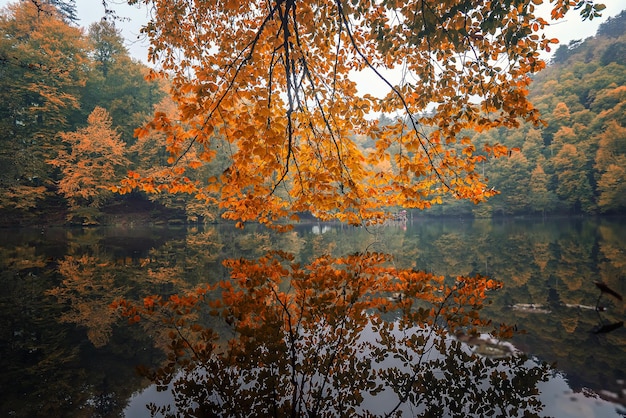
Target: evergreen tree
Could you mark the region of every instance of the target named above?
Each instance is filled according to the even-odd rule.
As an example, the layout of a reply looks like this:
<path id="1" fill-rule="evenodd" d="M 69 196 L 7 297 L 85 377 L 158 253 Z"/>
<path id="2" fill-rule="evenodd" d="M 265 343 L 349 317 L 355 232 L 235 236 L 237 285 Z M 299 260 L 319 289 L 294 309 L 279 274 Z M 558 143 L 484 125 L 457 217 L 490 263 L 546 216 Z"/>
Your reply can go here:
<path id="1" fill-rule="evenodd" d="M 145 78 L 149 70 L 142 64 L 132 59 L 124 45 L 122 35 L 111 20 L 102 20 L 89 26 L 88 37 L 91 47 L 90 55 L 94 68 L 90 71 L 82 99 L 83 109 L 87 111 L 97 106 L 105 108 L 110 114 L 114 123 L 120 130 L 123 140 L 131 145 L 134 141 L 134 130 L 144 123 L 164 94 L 159 83 L 148 82 Z"/>

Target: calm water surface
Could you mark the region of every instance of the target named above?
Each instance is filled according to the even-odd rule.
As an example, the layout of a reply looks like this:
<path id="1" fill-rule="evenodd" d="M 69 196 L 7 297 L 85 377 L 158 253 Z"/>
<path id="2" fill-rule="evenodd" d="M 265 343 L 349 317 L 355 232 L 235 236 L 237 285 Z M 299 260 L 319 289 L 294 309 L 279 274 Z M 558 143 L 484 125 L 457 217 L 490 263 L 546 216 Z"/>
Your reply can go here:
<path id="1" fill-rule="evenodd" d="M 183 229 L 138 227 L 79 229 L 48 228 L 0 231 L 0 261 L 1 265 L 0 324 L 0 416 L 135 417 L 150 416 L 144 404 L 168 398 L 135 373 L 136 365 L 153 365 L 163 361 L 163 353 L 155 348 L 155 336 L 138 326 L 130 327 L 118 319 L 108 305 L 118 297 L 141 299 L 146 295 L 184 292 L 203 283 L 214 283 L 230 276 L 221 261 L 227 258 L 257 258 L 276 248 L 292 253 L 300 263 L 327 253 L 337 257 L 363 251 L 376 251 L 393 254 L 397 267 L 423 270 L 449 276 L 484 274 L 504 282 L 504 288 L 493 295 L 486 314 L 496 323 L 505 322 L 525 331 L 511 340 L 515 349 L 528 354 L 531 362 L 556 364 L 547 381 L 539 383 L 544 415 L 562 417 L 609 417 L 626 415 L 626 399 L 612 399 L 625 388 L 626 370 L 626 313 L 623 302 L 599 290 L 593 282 L 601 281 L 617 292 L 626 295 L 626 222 L 622 220 L 508 220 L 504 221 L 429 219 L 368 229 L 329 224 L 300 225 L 287 234 L 275 234 L 253 225 L 242 231 L 226 226 Z"/>

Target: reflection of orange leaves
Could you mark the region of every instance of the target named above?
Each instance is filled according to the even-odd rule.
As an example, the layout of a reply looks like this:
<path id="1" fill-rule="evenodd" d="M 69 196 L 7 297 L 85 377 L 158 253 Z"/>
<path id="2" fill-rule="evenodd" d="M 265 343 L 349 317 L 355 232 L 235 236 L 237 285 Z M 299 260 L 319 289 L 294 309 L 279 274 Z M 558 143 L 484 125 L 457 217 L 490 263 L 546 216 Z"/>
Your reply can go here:
<path id="1" fill-rule="evenodd" d="M 79 257 L 67 256 L 60 260 L 58 270 L 63 278 L 63 283 L 47 292 L 55 297 L 68 308 L 59 319 L 63 321 L 78 324 L 86 327 L 90 341 L 97 347 L 105 345 L 112 331 L 111 325 L 115 320 L 114 312 L 109 309 L 108 300 L 118 294 L 122 293 L 125 289 L 117 284 L 115 279 L 116 275 L 114 270 L 115 266 L 111 263 L 103 262 L 92 256 L 83 255 Z"/>
<path id="2" fill-rule="evenodd" d="M 459 277 L 454 285 L 447 285 L 442 277 L 426 272 L 394 268 L 391 257 L 376 253 L 354 254 L 339 258 L 322 256 L 305 265 L 296 264 L 292 255 L 280 252 L 271 252 L 257 260 L 231 259 L 223 263 L 231 272 L 229 279 L 182 294 L 144 297 L 142 305 L 120 299 L 112 306 L 133 324 L 143 318 L 162 324 L 160 333 L 169 339 L 165 347 L 168 358 L 167 363 L 155 371 L 146 373 L 153 381 L 166 382 L 181 370 L 191 371 L 215 361 L 220 362 L 229 370 L 241 371 L 278 366 L 273 373 L 284 373 L 280 367 L 296 367 L 292 372 L 308 376 L 326 372 L 338 376 L 346 371 L 352 380 L 355 376 L 354 359 L 359 359 L 361 333 L 370 327 L 376 334 L 380 348 L 365 345 L 379 351 L 371 357 L 404 356 L 398 349 L 398 341 L 412 349 L 417 355 L 406 360 L 421 370 L 425 346 L 434 338 L 442 342 L 434 348 L 444 354 L 450 334 L 460 327 L 469 334 L 489 323 L 477 315 L 487 290 L 499 287 L 498 282 L 482 277 Z M 493 333 L 501 337 L 510 335 L 512 328 L 502 326 Z M 306 359 L 301 363 L 288 365 L 293 358 Z M 394 334 L 395 329 L 407 331 L 401 338 Z M 382 315 L 386 312 L 394 312 L 390 322 Z"/>
<path id="3" fill-rule="evenodd" d="M 567 317 L 562 317 L 561 321 L 560 321 L 563 329 L 568 333 L 573 333 L 577 328 L 579 324 L 579 316 L 573 316 L 569 317 L 565 316 Z"/>
<path id="4" fill-rule="evenodd" d="M 231 278 L 220 282 L 215 286 L 205 286 L 186 294 L 174 294 L 163 300 L 156 296 L 145 297 L 141 306 L 122 300 L 112 305 L 132 323 L 137 321 L 139 316 L 153 316 L 158 312 L 169 313 L 163 317 L 166 323 L 191 326 L 194 333 L 200 331 L 191 314 L 206 307 L 211 315 L 220 317 L 242 335 L 252 335 L 263 330 L 269 323 L 289 329 L 299 324 L 314 324 L 321 321 L 331 326 L 347 316 L 356 324 L 367 320 L 363 313 L 373 310 L 380 312 L 399 310 L 413 322 L 423 322 L 433 325 L 437 323 L 437 318 L 444 319 L 451 330 L 458 326 L 483 326 L 489 323 L 478 316 L 478 310 L 482 307 L 487 291 L 502 287 L 499 282 L 481 276 L 457 278 L 455 286 L 445 286 L 443 277 L 420 271 L 392 268 L 388 256 L 376 253 L 356 254 L 336 259 L 324 255 L 307 265 L 292 264 L 293 256 L 282 252 L 272 252 L 257 260 L 232 259 L 223 262 L 231 271 Z"/>
<path id="5" fill-rule="evenodd" d="M 502 288 L 502 283 L 500 282 L 495 281 L 491 279 L 488 279 L 485 284 L 486 289 L 491 290 L 499 289 Z"/>

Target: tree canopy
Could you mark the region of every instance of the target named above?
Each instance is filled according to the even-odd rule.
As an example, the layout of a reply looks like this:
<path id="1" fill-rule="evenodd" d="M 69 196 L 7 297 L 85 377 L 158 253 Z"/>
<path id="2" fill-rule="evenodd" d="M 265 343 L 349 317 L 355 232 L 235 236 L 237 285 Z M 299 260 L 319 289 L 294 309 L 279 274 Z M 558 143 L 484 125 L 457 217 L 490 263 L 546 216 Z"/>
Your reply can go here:
<path id="1" fill-rule="evenodd" d="M 88 121 L 88 117 L 96 107 L 104 108 L 111 115 L 113 128 L 120 131 L 122 141 L 132 147 L 134 129 L 145 122 L 163 96 L 162 87 L 157 83 L 149 83 L 143 78 L 147 73 L 146 66 L 131 59 L 123 45 L 124 41 L 112 21 L 103 21 L 93 24 L 87 33 L 72 25 L 60 7 L 64 4 L 71 6 L 71 1 L 28 1 L 8 5 L 0 11 L 0 138 L 0 159 L 3 169 L 0 173 L 0 210 L 3 218 L 13 225 L 31 216 L 37 221 L 42 213 L 62 213 L 64 202 L 76 209 L 75 202 L 66 201 L 59 185 L 68 182 L 67 171 L 57 170 L 49 163 L 61 155 L 76 152 L 68 142 L 62 140 L 63 133 L 80 130 Z M 81 152 L 82 164 L 89 168 L 93 162 L 90 158 L 100 153 Z M 102 177 L 95 180 L 109 187 L 120 179 L 114 177 Z M 106 159 L 115 155 L 102 155 Z M 92 173 L 96 177 L 103 173 Z"/>
<path id="2" fill-rule="evenodd" d="M 540 0 L 475 3 L 466 1 L 298 1 L 291 0 L 239 2 L 225 1 L 186 2 L 182 1 L 131 0 L 131 4 L 144 3 L 153 13 L 143 31 L 151 41 L 149 59 L 156 67 L 151 76 L 169 78 L 177 111 L 173 116 L 158 112 L 151 123 L 136 132 L 141 137 L 153 130 L 164 132 L 177 180 L 161 181 L 132 172 L 120 189 L 123 193 L 137 187 L 152 191 L 187 191 L 221 206 L 224 218 L 269 223 L 308 210 L 321 219 L 337 219 L 353 223 L 382 219 L 390 206 L 424 208 L 440 201 L 443 193 L 477 202 L 494 194 L 475 165 L 490 156 L 508 155 L 509 150 L 498 144 L 485 144 L 480 150 L 463 131 L 518 126 L 520 121 L 539 122 L 539 113 L 526 97 L 531 75 L 546 66 L 538 54 L 558 41 L 540 34 L 547 22 L 535 12 Z M 218 146 L 227 146 L 230 163 L 220 175 L 210 177 L 206 183 L 189 180 L 188 170 L 214 160 Z M 351 75 L 367 70 L 373 82 L 386 86 L 389 91 L 383 98 L 360 93 Z M 400 114 L 393 123 L 382 126 L 366 117 L 375 112 Z M 593 18 L 604 7 L 584 0 L 577 4 L 584 17 Z M 366 153 L 355 144 L 354 135 L 364 135 L 374 140 L 375 148 Z M 561 19 L 573 4 L 555 0 L 551 17 Z M 403 73 L 399 82 L 382 75 L 391 68 Z M 181 158 L 193 148 L 197 157 L 183 165 Z"/>
<path id="3" fill-rule="evenodd" d="M 88 208 L 98 208 L 110 197 L 111 191 L 107 187 L 113 179 L 120 178 L 121 172 L 125 171 L 129 164 L 129 160 L 125 156 L 124 142 L 120 140 L 120 134 L 113 129 L 111 117 L 105 109 L 96 107 L 88 118 L 88 126 L 75 132 L 60 133 L 61 140 L 69 146 L 69 150 L 60 150 L 57 156 L 48 163 L 60 169 L 63 175 L 62 179 L 58 183 L 58 192 L 65 196 L 72 212 L 69 216 L 71 219 L 81 213 L 78 217 L 82 219 L 84 223 L 95 223 L 94 216 L 89 214 Z"/>

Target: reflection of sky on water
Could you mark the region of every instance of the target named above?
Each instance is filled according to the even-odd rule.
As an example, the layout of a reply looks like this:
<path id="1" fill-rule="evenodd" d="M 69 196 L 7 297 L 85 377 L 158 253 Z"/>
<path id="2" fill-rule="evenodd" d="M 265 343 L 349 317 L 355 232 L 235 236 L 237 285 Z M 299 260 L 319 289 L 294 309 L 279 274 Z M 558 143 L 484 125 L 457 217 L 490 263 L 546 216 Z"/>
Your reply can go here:
<path id="1" fill-rule="evenodd" d="M 540 382 L 537 387 L 540 393 L 539 398 L 545 407 L 539 416 L 549 416 L 561 418 L 605 418 L 620 417 L 626 415 L 626 408 L 604 400 L 591 391 L 587 393 L 574 393 L 570 387 L 564 375 L 557 371 L 550 376 L 548 382 Z M 124 410 L 124 416 L 128 418 L 136 418 L 151 417 L 146 405 L 153 402 L 156 406 L 171 405 L 174 413 L 174 397 L 171 391 L 172 382 L 166 391 L 158 392 L 154 384 L 136 393 L 130 398 L 127 406 Z M 373 397 L 364 396 L 362 406 L 356 410 L 360 413 L 366 412 L 377 416 L 384 416 L 398 403 L 398 395 L 388 388 Z M 413 405 L 405 403 L 398 409 L 402 416 L 416 416 L 424 412 L 420 405 Z M 405 365 L 392 357 L 388 357 L 380 363 L 374 363 L 377 368 L 386 367 L 390 368 L 395 367 L 406 369 Z M 360 340 L 375 343 L 377 334 L 372 330 L 371 324 L 363 329 Z M 419 331 L 417 328 L 400 331 L 396 329 L 394 333 L 396 337 L 400 338 L 408 333 Z M 530 369 L 539 365 L 535 359 L 530 359 L 525 362 L 524 367 Z M 432 354 L 426 361 L 442 356 L 435 350 L 426 350 Z M 467 352 L 471 352 L 472 348 L 464 344 L 463 349 Z M 478 383 L 482 387 L 489 384 L 483 381 Z M 496 369 L 501 370 L 505 368 L 499 364 Z M 453 337 L 448 337 L 448 342 L 452 341 Z M 359 353 L 366 357 L 368 353 Z"/>
<path id="2" fill-rule="evenodd" d="M 540 399 L 545 406 L 542 415 L 563 418 L 601 418 L 622 417 L 626 412 L 625 408 L 599 398 L 591 398 L 579 393 L 573 393 L 563 375 L 557 374 L 548 381 L 538 384 L 541 393 Z M 124 412 L 125 418 L 150 418 L 150 413 L 146 407 L 147 403 L 154 403 L 158 405 L 173 404 L 173 397 L 170 391 L 157 392 L 156 385 L 151 385 L 132 396 Z M 381 413 L 385 410 L 381 407 L 389 404 L 395 399 L 395 395 L 389 391 L 384 391 L 376 397 L 376 401 L 371 403 L 370 413 Z M 411 411 L 404 409 L 406 416 L 410 416 Z"/>
<path id="3" fill-rule="evenodd" d="M 135 418 L 150 417 L 150 413 L 146 406 L 151 403 L 160 404 L 169 404 L 173 405 L 174 400 L 172 394 L 169 390 L 162 392 L 157 392 L 155 383 L 148 387 L 137 392 L 130 398 L 128 404 L 124 410 L 124 416 L 127 418 Z"/>
<path id="4" fill-rule="evenodd" d="M 311 232 L 316 235 L 318 235 L 334 230 L 332 229 L 334 228 L 329 225 L 313 225 L 311 229 Z"/>
<path id="5" fill-rule="evenodd" d="M 597 397 L 589 397 L 582 393 L 573 393 L 567 381 L 563 375 L 559 373 L 554 376 L 547 382 L 543 382 L 538 385 L 541 392 L 541 399 L 545 406 L 543 413 L 547 416 L 552 416 L 560 418 L 591 418 L 595 417 L 599 418 L 620 417 L 626 415 L 626 408 L 612 403 Z"/>

